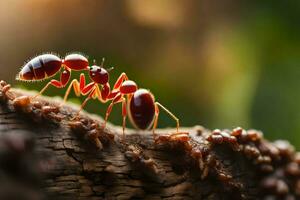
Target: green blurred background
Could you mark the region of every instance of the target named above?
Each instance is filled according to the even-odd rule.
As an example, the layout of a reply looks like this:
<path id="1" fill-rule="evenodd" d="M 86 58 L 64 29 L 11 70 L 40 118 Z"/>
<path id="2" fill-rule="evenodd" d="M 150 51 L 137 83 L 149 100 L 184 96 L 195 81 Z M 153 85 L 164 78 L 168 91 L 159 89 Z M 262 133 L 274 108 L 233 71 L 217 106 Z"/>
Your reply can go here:
<path id="1" fill-rule="evenodd" d="M 94 58 L 100 63 L 102 56 L 106 58 L 106 67 L 116 67 L 111 73 L 112 84 L 123 70 L 142 87 L 150 89 L 155 95 L 157 100 L 174 112 L 185 126 L 200 124 L 212 129 L 217 128 L 231 128 L 238 126 L 261 129 L 269 139 L 283 138 L 288 139 L 299 148 L 300 142 L 300 9 L 300 1 L 287 0 L 283 1 L 269 0 L 236 1 L 232 0 L 219 1 L 215 0 L 143 0 L 106 1 L 102 0 L 1 0 L 0 5 L 0 77 L 15 85 L 37 90 L 44 86 L 47 82 L 29 83 L 16 82 L 14 78 L 25 61 L 43 52 L 55 52 L 62 56 L 70 52 L 81 52 L 88 56 L 91 62 Z M 89 103 L 86 109 L 103 116 L 107 105 L 94 101 Z M 174 126 L 174 122 L 162 113 L 159 123 L 159 127 Z M 121 125 L 120 105 L 114 110 L 110 121 Z M 65 90 L 51 88 L 44 95 L 63 95 Z M 72 100 L 79 103 L 84 98 L 78 99 L 72 93 Z M 74 73 L 73 78 L 78 77 L 78 73 Z"/>

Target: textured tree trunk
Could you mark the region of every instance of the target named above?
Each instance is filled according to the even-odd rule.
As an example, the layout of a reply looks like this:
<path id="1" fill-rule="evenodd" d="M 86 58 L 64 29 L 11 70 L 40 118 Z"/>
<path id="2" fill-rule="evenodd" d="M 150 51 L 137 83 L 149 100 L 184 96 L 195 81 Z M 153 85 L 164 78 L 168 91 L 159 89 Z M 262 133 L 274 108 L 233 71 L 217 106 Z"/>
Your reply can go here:
<path id="1" fill-rule="evenodd" d="M 142 132 L 135 130 L 126 130 L 126 143 L 122 143 L 121 128 L 117 126 L 109 125 L 104 131 L 102 127 L 103 120 L 97 116 L 82 113 L 78 118 L 73 119 L 78 107 L 67 104 L 62 107 L 58 106 L 60 101 L 42 97 L 32 101 L 27 97 L 32 95 L 25 91 L 12 89 L 3 80 L 0 85 L 0 199 L 292 199 L 300 198 L 300 156 L 288 142 L 279 140 L 272 143 L 264 139 L 261 132 L 254 130 L 244 130 L 240 128 L 233 130 L 221 130 L 210 131 L 200 126 L 183 129 L 190 133 L 188 138 L 184 135 L 168 137 L 175 130 L 167 129 L 158 130 L 158 139 L 154 142 L 151 132 Z"/>

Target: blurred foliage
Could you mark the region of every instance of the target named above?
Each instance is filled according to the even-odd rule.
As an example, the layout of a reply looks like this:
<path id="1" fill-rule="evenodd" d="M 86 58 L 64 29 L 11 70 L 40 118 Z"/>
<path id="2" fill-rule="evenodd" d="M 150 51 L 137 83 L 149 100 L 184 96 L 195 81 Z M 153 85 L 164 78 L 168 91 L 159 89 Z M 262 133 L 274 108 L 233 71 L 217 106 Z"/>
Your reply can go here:
<path id="1" fill-rule="evenodd" d="M 14 0 L 2 0 L 0 4 L 0 56 L 1 78 L 20 86 L 39 91 L 47 82 L 29 83 L 15 82 L 14 77 L 24 62 L 35 55 L 49 51 L 58 53 L 62 56 L 70 52 L 79 51 L 89 56 L 90 62 L 95 59 L 99 62 L 105 56 L 107 67 L 114 66 L 110 79 L 112 84 L 123 71 L 141 87 L 148 88 L 155 94 L 156 99 L 174 112 L 185 126 L 201 124 L 212 129 L 240 127 L 262 129 L 268 139 L 285 138 L 291 140 L 293 144 L 300 147 L 300 95 L 299 91 L 300 81 L 300 1 L 289 0 L 285 1 L 236 1 L 232 0 L 218 1 L 191 0 L 187 1 L 167 0 L 136 1 L 132 0 L 120 1 L 88 0 L 28 0 L 24 1 Z M 103 116 L 107 106 L 95 101 L 90 101 L 85 109 Z M 174 126 L 174 122 L 163 111 L 159 122 L 159 127 Z M 115 106 L 110 121 L 121 125 L 120 106 Z M 64 90 L 51 88 L 44 94 L 64 96 Z M 70 101 L 82 102 L 85 98 L 76 98 L 72 94 Z M 78 78 L 80 72 L 74 72 L 71 78 Z"/>

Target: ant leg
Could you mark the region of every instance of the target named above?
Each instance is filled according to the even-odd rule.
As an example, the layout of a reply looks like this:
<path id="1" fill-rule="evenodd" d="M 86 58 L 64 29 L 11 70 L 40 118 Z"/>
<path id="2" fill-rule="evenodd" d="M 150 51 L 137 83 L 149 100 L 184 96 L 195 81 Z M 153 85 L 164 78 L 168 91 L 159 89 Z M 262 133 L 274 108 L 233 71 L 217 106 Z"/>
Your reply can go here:
<path id="1" fill-rule="evenodd" d="M 30 99 L 32 100 L 41 95 L 42 95 L 43 92 L 51 85 L 52 85 L 58 88 L 62 88 L 65 87 L 69 80 L 71 75 L 71 73 L 70 69 L 65 68 L 61 73 L 60 77 L 60 81 L 54 79 L 47 83 L 45 87 L 37 94 Z"/>
<path id="2" fill-rule="evenodd" d="M 126 74 L 127 73 L 122 72 L 124 73 L 121 73 L 121 74 L 118 78 L 114 85 L 113 89 L 118 89 L 121 85 L 123 81 L 128 80 L 128 78 Z"/>
<path id="3" fill-rule="evenodd" d="M 80 78 L 80 90 L 82 95 L 85 95 L 94 89 L 95 89 L 95 87 L 96 83 L 94 82 L 88 83 L 90 84 L 84 85 L 86 84 L 85 81 L 85 77 L 83 73 L 81 73 Z"/>
<path id="4" fill-rule="evenodd" d="M 63 103 L 61 104 L 64 104 L 66 102 L 69 95 L 71 91 L 72 87 L 73 86 L 76 96 L 80 96 L 81 90 L 80 92 L 79 81 L 78 83 L 77 79 L 73 79 L 71 83 L 67 89 L 65 93 L 64 100 L 63 98 Z"/>
<path id="5" fill-rule="evenodd" d="M 80 75 L 80 90 L 81 90 L 85 87 L 86 83 L 85 76 L 82 72 Z"/>
<path id="6" fill-rule="evenodd" d="M 97 95 L 95 88 L 96 84 L 93 82 L 87 85 L 81 90 L 81 94 L 85 95 L 89 93 L 90 92 L 89 96 L 87 97 L 81 105 L 79 110 L 76 115 L 76 117 L 77 117 L 84 107 L 88 101 L 89 100 L 95 96 Z"/>
<path id="7" fill-rule="evenodd" d="M 72 119 L 76 119 L 79 115 L 80 113 L 83 109 L 88 101 L 92 98 L 93 98 L 94 95 L 96 95 L 95 89 L 93 89 L 90 93 L 89 95 L 84 101 L 81 105 L 77 113 L 76 113 L 74 118 Z"/>
<path id="8" fill-rule="evenodd" d="M 157 127 L 157 125 L 159 114 L 159 109 L 156 103 L 155 106 L 155 113 L 153 125 L 152 134 L 153 132 L 153 138 L 155 142 L 156 136 L 156 135 L 155 131 Z"/>
<path id="9" fill-rule="evenodd" d="M 39 93 L 32 97 L 31 96 L 31 100 L 32 100 L 41 95 L 42 95 L 42 93 L 53 83 L 51 81 L 47 83 L 44 87 L 44 88 L 41 89 Z"/>
<path id="10" fill-rule="evenodd" d="M 125 135 L 126 121 L 127 111 L 126 104 L 126 100 L 123 96 L 120 100 L 119 96 L 117 101 L 115 101 L 111 102 L 111 103 L 108 108 L 106 112 L 106 115 L 104 125 L 104 129 L 106 126 L 106 124 L 108 120 L 108 118 L 111 112 L 114 105 L 122 102 L 122 141 L 125 142 Z"/>
<path id="11" fill-rule="evenodd" d="M 72 81 L 67 90 L 64 98 L 64 102 L 66 102 L 67 98 L 70 93 L 72 86 L 73 86 L 76 96 L 80 96 L 80 94 L 85 95 L 86 95 L 90 92 L 89 96 L 87 97 L 81 105 L 79 110 L 76 114 L 74 118 L 76 118 L 82 110 L 88 101 L 89 100 L 95 96 L 95 99 L 97 96 L 96 89 L 98 86 L 94 82 L 88 83 L 90 84 L 85 85 L 85 77 L 83 73 L 80 76 L 80 82 L 79 82 L 75 79 Z"/>
<path id="12" fill-rule="evenodd" d="M 122 114 L 123 122 L 122 124 L 123 142 L 125 142 L 125 135 L 126 121 L 127 111 L 126 104 L 126 100 L 123 96 L 122 101 Z"/>
<path id="13" fill-rule="evenodd" d="M 172 140 L 180 141 L 185 142 L 189 140 L 189 133 L 187 132 L 179 132 L 179 120 L 175 115 L 162 105 L 160 103 L 156 102 L 155 103 L 155 116 L 154 120 L 153 131 L 154 141 L 157 142 L 159 141 L 161 136 L 156 139 L 155 136 L 155 131 L 157 124 L 159 113 L 159 109 L 158 107 L 162 108 L 162 109 L 170 115 L 176 122 L 176 132 L 171 134 L 168 136 L 167 137 Z"/>
<path id="14" fill-rule="evenodd" d="M 82 111 L 86 104 L 92 97 L 95 93 L 95 90 L 93 90 L 89 95 L 82 103 L 80 107 L 78 112 L 77 113 L 78 116 L 81 111 Z"/>
<path id="15" fill-rule="evenodd" d="M 74 78 L 66 91 L 64 98 L 63 104 L 64 103 L 66 102 L 69 95 L 71 91 L 72 86 L 73 86 L 75 93 L 76 96 L 80 96 L 80 94 L 86 95 L 87 93 L 91 91 L 94 85 L 94 82 L 91 83 L 87 85 L 85 85 L 85 77 L 83 73 L 81 74 L 80 75 L 80 82 L 79 82 L 75 79 Z"/>
<path id="16" fill-rule="evenodd" d="M 55 86 L 57 88 L 62 88 L 64 87 L 61 82 L 54 79 L 52 80 L 46 84 L 47 85 L 43 88 L 42 89 L 39 93 L 29 99 L 33 100 L 39 96 L 42 95 L 43 92 L 51 85 Z"/>
<path id="17" fill-rule="evenodd" d="M 105 119 L 103 127 L 105 128 L 106 126 L 106 124 L 108 120 L 108 118 L 111 112 L 114 105 L 121 102 L 123 100 L 121 100 L 123 96 L 123 95 L 119 93 L 112 101 L 108 107 L 106 112 Z"/>
<path id="18" fill-rule="evenodd" d="M 98 99 L 99 101 L 103 103 L 106 103 L 108 101 L 107 96 L 108 95 L 110 91 L 109 92 L 110 88 L 109 90 L 109 84 L 103 86 L 102 90 L 101 91 L 99 87 L 96 83 L 95 88 L 95 93 L 93 97 L 93 99 L 99 98 Z"/>
<path id="19" fill-rule="evenodd" d="M 173 118 L 176 122 L 176 133 L 179 133 L 179 125 L 180 127 L 179 123 L 179 119 L 170 111 L 158 102 L 155 102 L 155 105 L 160 107 Z"/>
<path id="20" fill-rule="evenodd" d="M 120 75 L 115 83 L 113 88 L 112 91 L 110 91 L 106 98 L 109 99 L 113 99 L 118 95 L 120 91 L 119 90 L 122 84 L 125 80 L 128 80 L 128 78 L 126 74 L 127 73 L 122 72 L 124 73 L 120 73 L 122 74 Z"/>

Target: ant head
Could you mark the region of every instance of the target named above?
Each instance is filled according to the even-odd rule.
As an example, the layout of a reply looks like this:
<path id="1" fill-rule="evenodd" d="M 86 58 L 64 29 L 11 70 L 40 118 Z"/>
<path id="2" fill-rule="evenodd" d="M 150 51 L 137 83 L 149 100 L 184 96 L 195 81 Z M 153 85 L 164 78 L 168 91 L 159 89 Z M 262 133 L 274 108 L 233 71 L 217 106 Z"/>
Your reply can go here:
<path id="1" fill-rule="evenodd" d="M 108 71 L 110 71 L 114 68 L 107 69 L 103 68 L 105 59 L 103 57 L 102 61 L 101 66 L 96 65 L 96 61 L 94 59 L 94 65 L 90 67 L 89 68 L 89 73 L 90 77 L 95 83 L 104 85 L 104 84 L 108 83 L 109 79 L 109 75 Z"/>
<path id="2" fill-rule="evenodd" d="M 89 67 L 89 75 L 90 77 L 95 83 L 104 85 L 105 84 L 107 83 L 109 79 L 109 75 L 107 71 L 107 70 L 102 67 L 96 65 L 92 65 L 94 66 Z"/>

